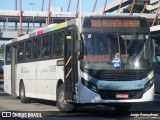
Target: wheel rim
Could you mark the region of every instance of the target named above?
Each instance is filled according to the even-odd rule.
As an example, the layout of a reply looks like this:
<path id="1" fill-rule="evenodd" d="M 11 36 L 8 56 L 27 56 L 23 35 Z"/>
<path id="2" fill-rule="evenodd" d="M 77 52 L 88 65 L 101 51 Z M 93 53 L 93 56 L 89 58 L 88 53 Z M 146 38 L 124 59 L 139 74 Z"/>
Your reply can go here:
<path id="1" fill-rule="evenodd" d="M 59 94 L 58 101 L 60 106 L 64 108 L 66 105 L 66 100 L 64 100 L 64 91 L 61 90 Z"/>
<path id="2" fill-rule="evenodd" d="M 21 99 L 25 98 L 24 97 L 24 88 L 22 86 L 21 91 Z"/>

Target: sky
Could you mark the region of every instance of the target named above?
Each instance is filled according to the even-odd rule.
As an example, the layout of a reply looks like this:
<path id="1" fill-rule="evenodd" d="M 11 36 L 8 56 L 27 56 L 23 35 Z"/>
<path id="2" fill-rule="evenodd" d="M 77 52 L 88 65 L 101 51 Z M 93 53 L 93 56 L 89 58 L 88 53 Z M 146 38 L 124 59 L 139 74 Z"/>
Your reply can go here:
<path id="1" fill-rule="evenodd" d="M 22 10 L 25 11 L 41 11 L 42 7 L 42 0 L 22 0 Z M 62 8 L 63 12 L 67 12 L 67 9 L 69 0 L 51 0 L 51 6 L 49 7 L 54 8 Z M 1 1 L 0 6 L 0 10 L 15 10 L 15 2 L 16 0 L 0 0 Z M 83 6 L 83 12 L 92 12 L 92 10 L 96 0 L 82 0 Z M 76 11 L 77 1 L 79 0 L 71 0 L 70 8 L 70 12 L 74 12 Z M 98 0 L 97 3 L 96 8 L 95 10 L 100 8 L 104 6 L 106 0 Z M 44 0 L 44 11 L 48 11 L 48 0 Z M 20 0 L 17 0 L 17 9 L 18 11 L 20 8 L 20 3 L 19 5 Z M 113 2 L 113 0 L 107 0 L 107 3 Z M 4 43 L 4 41 L 0 41 L 0 45 Z M 33 6 L 28 3 L 34 3 L 34 5 Z"/>
<path id="2" fill-rule="evenodd" d="M 41 11 L 42 7 L 42 0 L 22 0 L 22 10 L 27 11 L 32 11 L 30 10 L 37 11 Z M 62 8 L 65 13 L 67 11 L 68 3 L 69 0 L 51 0 L 51 8 Z M 0 6 L 0 10 L 15 10 L 15 0 L 1 0 Z M 93 8 L 94 4 L 96 0 L 82 0 L 83 2 L 83 11 L 86 12 L 91 12 Z M 75 12 L 76 10 L 77 0 L 71 0 L 70 11 L 71 12 Z M 103 7 L 106 0 L 98 0 L 97 4 L 96 9 Z M 44 0 L 44 11 L 47 11 L 48 9 L 48 0 Z M 19 6 L 19 1 L 21 0 L 17 0 L 18 4 L 17 5 L 18 11 L 20 7 Z M 108 4 L 109 3 L 114 0 L 107 0 Z M 29 4 L 30 3 L 36 3 L 33 6 Z M 33 7 L 33 10 L 32 8 Z"/>

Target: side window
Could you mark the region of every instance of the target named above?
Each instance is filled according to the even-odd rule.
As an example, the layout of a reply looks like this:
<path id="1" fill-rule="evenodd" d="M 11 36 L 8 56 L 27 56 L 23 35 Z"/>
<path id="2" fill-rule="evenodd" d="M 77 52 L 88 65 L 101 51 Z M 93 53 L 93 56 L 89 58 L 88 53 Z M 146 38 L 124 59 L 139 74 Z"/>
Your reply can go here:
<path id="1" fill-rule="evenodd" d="M 24 60 L 24 42 L 20 43 L 18 43 L 18 62 L 23 62 Z"/>
<path id="2" fill-rule="evenodd" d="M 47 59 L 45 58 L 50 58 L 51 56 L 51 51 L 52 39 L 52 35 L 46 35 L 48 36 L 44 36 L 42 40 L 42 58 Z"/>
<path id="3" fill-rule="evenodd" d="M 60 33 L 54 34 L 53 42 L 54 40 L 53 45 L 54 47 L 53 51 L 54 55 L 52 56 L 57 57 L 63 57 L 64 55 L 64 44 L 63 37 L 64 37 L 62 32 Z"/>
<path id="4" fill-rule="evenodd" d="M 32 58 L 32 53 L 31 55 L 32 51 L 32 41 L 30 40 L 28 41 L 26 41 L 25 44 L 25 59 L 26 61 L 30 61 Z"/>
<path id="5" fill-rule="evenodd" d="M 40 50 L 41 52 L 41 38 L 36 38 L 34 39 L 33 40 L 33 59 L 35 60 L 40 59 L 41 55 L 40 52 L 41 54 Z"/>
<path id="6" fill-rule="evenodd" d="M 6 51 L 5 55 L 6 59 L 5 57 L 5 64 L 11 64 L 11 47 L 10 46 L 6 46 L 6 50 L 5 53 Z"/>

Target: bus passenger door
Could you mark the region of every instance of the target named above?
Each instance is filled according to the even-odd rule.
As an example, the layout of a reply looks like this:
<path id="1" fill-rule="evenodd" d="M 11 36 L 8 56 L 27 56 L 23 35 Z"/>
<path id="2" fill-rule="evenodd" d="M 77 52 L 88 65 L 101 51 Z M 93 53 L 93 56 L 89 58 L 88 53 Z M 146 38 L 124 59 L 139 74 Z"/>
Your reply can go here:
<path id="1" fill-rule="evenodd" d="M 75 30 L 73 30 L 65 36 L 66 38 L 64 42 L 64 87 L 65 85 L 64 99 L 70 101 L 74 102 L 75 98 L 75 81 L 77 78 L 77 61 L 75 46 L 75 42 L 77 39 L 77 31 Z"/>
<path id="2" fill-rule="evenodd" d="M 17 50 L 17 46 L 12 46 L 11 49 L 11 60 L 12 58 L 11 63 L 11 95 L 15 96 L 16 94 L 16 56 Z"/>

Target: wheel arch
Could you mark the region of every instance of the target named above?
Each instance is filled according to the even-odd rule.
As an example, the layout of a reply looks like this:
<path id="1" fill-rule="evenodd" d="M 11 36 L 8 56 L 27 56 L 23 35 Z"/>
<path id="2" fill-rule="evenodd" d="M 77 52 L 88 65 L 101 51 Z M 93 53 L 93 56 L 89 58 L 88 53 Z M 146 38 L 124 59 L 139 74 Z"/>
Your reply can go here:
<path id="1" fill-rule="evenodd" d="M 58 89 L 61 84 L 63 84 L 63 80 L 61 79 L 59 79 L 57 83 L 56 90 L 56 95 L 58 90 Z"/>
<path id="2" fill-rule="evenodd" d="M 20 86 L 23 82 L 24 85 L 23 79 L 20 79 L 18 91 L 20 92 Z M 20 96 L 20 94 L 18 92 L 19 95 L 17 96 Z"/>

